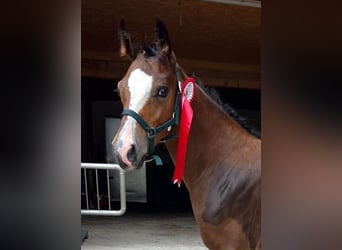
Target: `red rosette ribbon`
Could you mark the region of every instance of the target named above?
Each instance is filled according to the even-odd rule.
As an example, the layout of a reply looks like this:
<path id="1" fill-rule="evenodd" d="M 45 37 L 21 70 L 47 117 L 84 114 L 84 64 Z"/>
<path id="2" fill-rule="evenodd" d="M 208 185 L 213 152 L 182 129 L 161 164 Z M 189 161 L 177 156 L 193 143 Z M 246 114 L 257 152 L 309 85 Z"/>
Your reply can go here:
<path id="1" fill-rule="evenodd" d="M 174 184 L 178 182 L 178 187 L 180 187 L 182 179 L 184 168 L 186 156 L 187 146 L 193 115 L 193 111 L 190 104 L 194 97 L 195 91 L 195 80 L 192 78 L 188 78 L 182 85 L 180 102 L 181 108 L 181 115 L 180 119 L 178 140 L 176 156 L 176 163 L 175 168 L 174 175 L 172 180 Z"/>

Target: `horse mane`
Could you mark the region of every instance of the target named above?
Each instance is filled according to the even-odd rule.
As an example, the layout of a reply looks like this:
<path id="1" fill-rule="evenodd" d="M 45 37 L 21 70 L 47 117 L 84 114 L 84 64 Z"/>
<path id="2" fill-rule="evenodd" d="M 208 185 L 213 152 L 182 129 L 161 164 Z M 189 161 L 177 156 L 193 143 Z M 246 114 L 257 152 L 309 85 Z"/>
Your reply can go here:
<path id="1" fill-rule="evenodd" d="M 254 136 L 260 139 L 261 138 L 261 134 L 260 132 L 257 128 L 253 126 L 247 118 L 240 115 L 238 113 L 229 103 L 224 103 L 221 98 L 217 90 L 213 87 L 208 87 L 204 86 L 202 82 L 197 77 L 193 75 L 192 77 L 196 80 L 197 85 L 207 93 L 211 99 L 217 103 L 225 112 L 239 124 L 248 132 Z"/>

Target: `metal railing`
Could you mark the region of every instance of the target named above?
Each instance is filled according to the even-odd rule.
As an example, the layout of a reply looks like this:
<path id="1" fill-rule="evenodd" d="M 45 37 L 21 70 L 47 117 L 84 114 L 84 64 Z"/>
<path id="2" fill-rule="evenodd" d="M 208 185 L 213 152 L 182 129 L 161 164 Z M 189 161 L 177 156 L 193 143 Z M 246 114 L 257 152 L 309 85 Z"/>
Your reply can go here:
<path id="1" fill-rule="evenodd" d="M 119 165 L 115 164 L 93 163 L 81 163 L 81 168 L 84 172 L 86 205 L 86 209 L 81 209 L 81 215 L 96 215 L 115 216 L 119 216 L 123 215 L 126 211 L 126 196 L 125 177 L 125 173 L 123 169 Z M 114 170 L 119 171 L 120 179 L 119 177 L 120 183 L 120 210 L 111 210 L 111 195 L 109 179 L 109 170 Z M 108 202 L 108 210 L 101 210 L 100 207 L 99 182 L 98 184 L 98 171 L 99 169 L 103 170 L 107 170 L 107 180 Z M 97 209 L 89 209 L 88 185 L 87 180 L 87 169 L 95 169 L 96 192 L 97 204 Z"/>

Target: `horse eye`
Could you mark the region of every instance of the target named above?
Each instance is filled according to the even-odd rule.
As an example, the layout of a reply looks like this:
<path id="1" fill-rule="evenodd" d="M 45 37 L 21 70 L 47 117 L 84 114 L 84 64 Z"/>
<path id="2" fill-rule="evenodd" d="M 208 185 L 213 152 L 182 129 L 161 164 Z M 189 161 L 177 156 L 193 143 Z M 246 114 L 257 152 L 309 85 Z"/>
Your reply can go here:
<path id="1" fill-rule="evenodd" d="M 158 97 L 162 97 L 165 98 L 168 94 L 168 88 L 166 87 L 161 87 L 158 91 L 157 95 Z"/>

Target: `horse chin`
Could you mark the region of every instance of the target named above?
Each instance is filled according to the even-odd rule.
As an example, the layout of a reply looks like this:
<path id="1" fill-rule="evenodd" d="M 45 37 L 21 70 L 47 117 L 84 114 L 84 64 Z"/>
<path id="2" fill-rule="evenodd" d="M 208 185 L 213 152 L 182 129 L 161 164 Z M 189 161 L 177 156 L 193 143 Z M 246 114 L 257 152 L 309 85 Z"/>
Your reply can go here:
<path id="1" fill-rule="evenodd" d="M 146 155 L 144 155 L 140 158 L 134 162 L 130 162 L 132 163 L 128 165 L 122 162 L 123 165 L 122 168 L 128 170 L 128 171 L 132 171 L 142 168 L 144 165 L 144 163 L 147 157 L 147 153 Z"/>
<path id="2" fill-rule="evenodd" d="M 138 169 L 142 168 L 147 157 L 147 154 L 146 154 L 142 156 L 139 161 L 138 160 L 136 166 L 135 164 L 136 168 L 137 169 Z"/>

